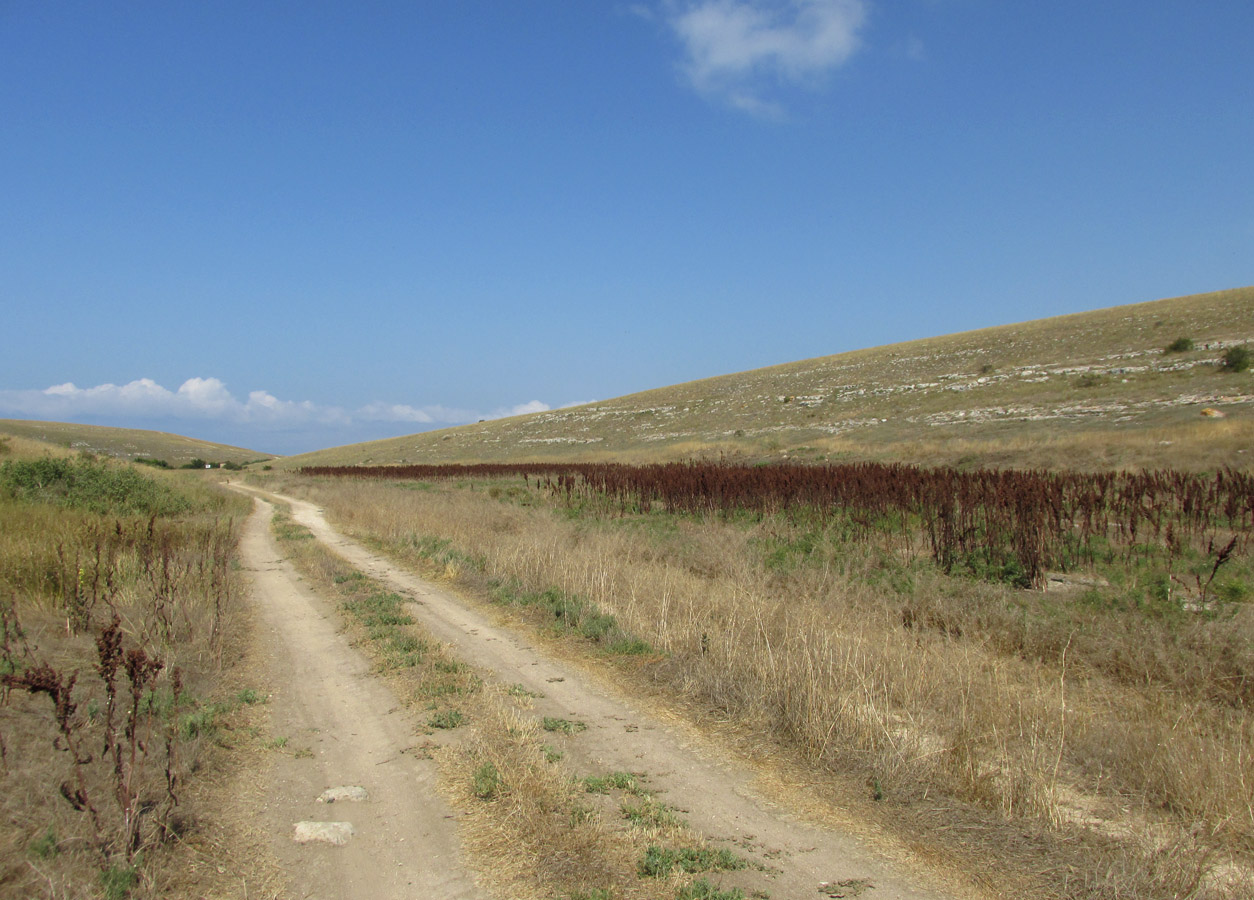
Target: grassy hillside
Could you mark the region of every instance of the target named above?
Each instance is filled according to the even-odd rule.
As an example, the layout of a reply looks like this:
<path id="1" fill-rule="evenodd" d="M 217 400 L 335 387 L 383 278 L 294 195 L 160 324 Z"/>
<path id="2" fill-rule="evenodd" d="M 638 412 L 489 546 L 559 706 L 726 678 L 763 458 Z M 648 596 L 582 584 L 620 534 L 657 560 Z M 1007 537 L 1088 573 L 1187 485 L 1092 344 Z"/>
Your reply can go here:
<path id="1" fill-rule="evenodd" d="M 578 460 L 654 461 L 697 457 L 818 461 L 865 459 L 935 463 L 1093 468 L 1170 466 L 1201 470 L 1226 465 L 1250 468 L 1254 442 L 1254 371 L 1224 372 L 1220 362 L 1229 348 L 1254 343 L 1254 287 L 1144 303 L 868 349 L 692 382 L 578 407 L 332 449 L 290 458 L 285 465 Z M 1165 349 L 1182 337 L 1191 340 L 1193 349 L 1170 353 Z"/>
<path id="2" fill-rule="evenodd" d="M 0 420 L 0 435 L 40 442 L 62 448 L 131 460 L 142 458 L 160 459 L 176 467 L 198 458 L 208 461 L 241 463 L 270 458 L 269 454 L 162 432 L 53 422 L 18 420 Z"/>

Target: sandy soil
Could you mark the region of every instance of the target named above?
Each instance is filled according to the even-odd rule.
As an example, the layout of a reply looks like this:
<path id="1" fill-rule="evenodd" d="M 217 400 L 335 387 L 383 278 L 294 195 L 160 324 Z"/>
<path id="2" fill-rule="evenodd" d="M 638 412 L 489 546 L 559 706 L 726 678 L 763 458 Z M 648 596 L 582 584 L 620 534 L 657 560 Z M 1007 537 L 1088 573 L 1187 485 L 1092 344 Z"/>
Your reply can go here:
<path id="1" fill-rule="evenodd" d="M 266 514 L 252 518 L 243 546 L 273 640 L 274 730 L 289 735 L 292 747 L 312 747 L 314 759 L 283 758 L 273 774 L 274 790 L 266 811 L 281 857 L 312 896 L 403 896 L 472 897 L 471 880 L 458 864 L 454 821 L 433 788 L 434 767 L 404 752 L 419 740 L 395 711 L 396 703 L 331 625 L 319 602 L 302 589 L 269 538 Z M 412 600 L 411 613 L 460 658 L 506 684 L 519 684 L 540 695 L 534 713 L 586 722 L 588 729 L 565 740 L 566 759 L 585 772 L 629 771 L 646 774 L 648 787 L 668 804 L 683 810 L 690 825 L 709 839 L 762 863 L 767 871 L 738 873 L 727 881 L 778 898 L 822 897 L 843 895 L 834 886 L 843 882 L 870 900 L 953 896 L 902 854 L 817 824 L 764 798 L 755 787 L 755 773 L 688 728 L 658 719 L 596 675 L 550 657 L 525 637 L 489 620 L 451 593 L 400 568 L 337 532 L 314 505 L 283 496 L 295 519 L 361 571 Z M 306 819 L 350 820 L 357 833 L 343 846 L 293 843 L 293 824 Z M 366 804 L 318 804 L 314 798 L 335 785 L 361 785 L 371 794 Z"/>

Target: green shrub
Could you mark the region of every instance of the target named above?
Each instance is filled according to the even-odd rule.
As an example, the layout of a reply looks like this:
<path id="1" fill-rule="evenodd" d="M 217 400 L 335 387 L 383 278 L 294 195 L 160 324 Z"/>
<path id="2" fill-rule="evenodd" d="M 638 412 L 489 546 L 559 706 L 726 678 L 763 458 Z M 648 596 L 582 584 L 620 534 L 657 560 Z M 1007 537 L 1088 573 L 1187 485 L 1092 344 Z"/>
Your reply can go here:
<path id="1" fill-rule="evenodd" d="M 1222 359 L 1221 367 L 1223 371 L 1236 373 L 1246 371 L 1251 365 L 1251 353 L 1245 345 L 1239 345 L 1228 348 Z"/>
<path id="2" fill-rule="evenodd" d="M 1165 348 L 1164 352 L 1169 353 L 1176 353 L 1189 352 L 1195 350 L 1195 343 L 1191 338 L 1182 336 L 1176 339 Z"/>
<path id="3" fill-rule="evenodd" d="M 106 464 L 86 458 L 74 459 L 44 457 L 36 460 L 6 460 L 0 467 L 0 493 L 22 500 L 54 504 L 81 509 L 104 515 L 173 515 L 189 510 L 192 504 L 170 486 L 143 474 L 133 467 Z"/>

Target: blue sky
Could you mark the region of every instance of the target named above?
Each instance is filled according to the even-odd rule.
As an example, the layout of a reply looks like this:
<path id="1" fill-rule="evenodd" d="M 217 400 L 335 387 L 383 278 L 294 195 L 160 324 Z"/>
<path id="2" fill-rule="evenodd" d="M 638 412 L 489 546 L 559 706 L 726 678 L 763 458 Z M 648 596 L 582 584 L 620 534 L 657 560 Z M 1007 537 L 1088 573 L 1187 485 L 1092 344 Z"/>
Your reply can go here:
<path id="1" fill-rule="evenodd" d="M 0 363 L 0 416 L 157 428 L 283 454 L 589 400 L 851 349 L 1070 312 L 1254 283 L 1254 5 L 1246 0 L 1021 3 L 1004 0 L 495 0 L 311 2 L 0 2 L 0 293 L 6 332 Z"/>

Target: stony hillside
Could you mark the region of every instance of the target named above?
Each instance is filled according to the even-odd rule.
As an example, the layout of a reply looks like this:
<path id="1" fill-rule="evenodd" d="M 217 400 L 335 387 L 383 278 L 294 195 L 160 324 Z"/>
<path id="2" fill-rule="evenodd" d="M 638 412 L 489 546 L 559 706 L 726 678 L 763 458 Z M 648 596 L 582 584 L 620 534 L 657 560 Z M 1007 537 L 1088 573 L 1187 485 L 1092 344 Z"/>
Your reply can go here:
<path id="1" fill-rule="evenodd" d="M 141 458 L 160 459 L 176 467 L 198 458 L 213 462 L 246 463 L 271 458 L 270 454 L 163 432 L 41 421 L 0 419 L 0 437 L 7 436 L 49 444 L 60 448 L 131 460 Z"/>
<path id="2" fill-rule="evenodd" d="M 727 456 L 746 459 L 903 459 L 929 463 L 1092 467 L 1172 465 L 1187 468 L 1248 467 L 1254 429 L 1254 371 L 1228 372 L 1220 365 L 1228 348 L 1254 343 L 1254 287 L 1106 309 L 840 354 L 662 388 L 589 405 L 326 450 L 289 459 L 286 464 L 596 460 L 642 461 Z M 1170 353 L 1166 348 L 1185 337 L 1194 348 Z"/>

